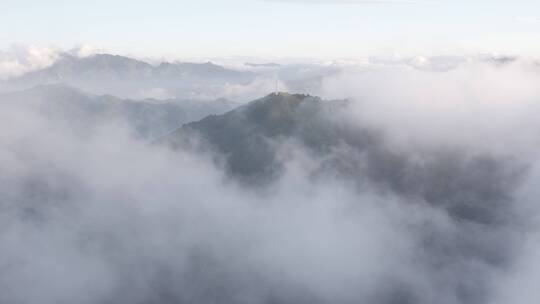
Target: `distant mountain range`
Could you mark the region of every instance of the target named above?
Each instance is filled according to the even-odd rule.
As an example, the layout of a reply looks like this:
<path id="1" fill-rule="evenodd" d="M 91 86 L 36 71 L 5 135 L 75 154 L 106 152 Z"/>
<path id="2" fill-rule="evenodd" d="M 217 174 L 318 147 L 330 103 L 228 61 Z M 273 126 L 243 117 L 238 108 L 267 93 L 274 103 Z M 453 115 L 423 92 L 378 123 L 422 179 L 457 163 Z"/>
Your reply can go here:
<path id="1" fill-rule="evenodd" d="M 59 60 L 49 67 L 28 73 L 19 77 L 0 82 L 0 89 L 4 91 L 28 89 L 37 85 L 59 84 L 70 85 L 97 94 L 108 94 L 128 98 L 150 97 L 157 92 L 165 96 L 179 98 L 189 98 L 207 96 L 221 92 L 223 86 L 245 84 L 253 81 L 256 75 L 252 72 L 231 70 L 209 62 L 200 64 L 196 63 L 169 63 L 165 62 L 155 66 L 145 62 L 123 56 L 102 54 L 81 58 L 64 53 Z"/>
<path id="2" fill-rule="evenodd" d="M 500 66 L 512 63 L 520 59 L 515 57 L 490 55 L 469 57 L 452 56 L 401 58 L 368 58 L 363 61 L 333 61 L 278 64 L 273 62 L 259 63 L 247 62 L 237 69 L 227 68 L 210 62 L 202 63 L 162 62 L 158 64 L 152 64 L 129 57 L 107 54 L 98 54 L 87 57 L 75 56 L 69 53 L 61 53 L 56 61 L 50 66 L 24 74 L 18 77 L 0 81 L 0 92 L 28 89 L 38 85 L 62 84 L 82 89 L 83 91 L 99 95 L 111 95 L 127 99 L 143 99 L 147 98 L 164 99 L 178 98 L 183 99 L 216 99 L 222 97 L 243 101 L 248 101 L 267 93 L 275 87 L 277 81 L 281 89 L 286 90 L 322 95 L 326 94 L 328 80 L 348 72 L 354 73 L 385 68 L 411 68 L 419 70 L 444 72 L 472 63 Z"/>
<path id="3" fill-rule="evenodd" d="M 209 100 L 197 100 L 179 99 L 157 100 L 152 99 L 138 100 L 123 99 L 108 95 L 97 95 L 86 93 L 78 89 L 63 85 L 42 85 L 30 89 L 8 93 L 0 94 L 0 102 L 6 105 L 12 105 L 38 112 L 48 118 L 67 122 L 71 126 L 84 130 L 88 130 L 104 122 L 116 122 L 125 123 L 132 128 L 136 135 L 142 138 L 151 139 L 161 136 L 178 128 L 185 123 L 198 120 L 212 114 L 221 114 L 237 106 L 234 102 L 225 99 Z"/>

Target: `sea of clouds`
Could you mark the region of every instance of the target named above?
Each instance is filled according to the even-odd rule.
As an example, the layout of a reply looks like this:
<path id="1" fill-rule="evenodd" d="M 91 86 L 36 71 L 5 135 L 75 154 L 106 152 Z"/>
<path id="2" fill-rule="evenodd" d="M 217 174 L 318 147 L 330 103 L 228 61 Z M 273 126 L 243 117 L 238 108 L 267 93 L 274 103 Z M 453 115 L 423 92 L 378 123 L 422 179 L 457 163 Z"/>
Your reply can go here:
<path id="1" fill-rule="evenodd" d="M 540 96 L 538 67 L 526 59 L 500 65 L 475 61 L 461 63 L 450 69 L 419 69 L 409 64 L 355 65 L 322 76 L 315 92 L 326 98 L 348 98 L 352 101 L 344 118 L 358 126 L 379 129 L 389 150 L 420 162 L 450 150 L 470 158 L 488 156 L 494 171 L 476 170 L 460 158 L 452 164 L 474 177 L 468 189 L 498 193 L 476 201 L 504 214 L 503 220 L 473 221 L 454 216 L 442 207 L 395 192 L 381 192 L 379 188 L 367 186 L 360 188 L 334 175 L 312 178 L 312 169 L 320 161 L 298 144 L 283 146 L 289 153 L 284 172 L 275 183 L 258 190 L 235 182 L 209 154 L 196 154 L 136 140 L 123 122 L 110 121 L 86 131 L 72 128 L 67 121 L 53 119 L 31 109 L 11 104 L 0 104 L 0 288 L 0 303 L 442 303 L 536 303 L 540 273 L 537 261 L 540 255 L 539 198 L 540 165 L 538 161 L 540 126 L 538 120 Z M 10 77 L 50 65 L 56 59 L 54 50 L 30 50 L 1 52 L 0 75 Z M 275 80 L 269 76 L 266 82 L 254 82 L 248 92 L 271 91 Z M 445 180 L 444 171 L 432 171 L 443 183 L 456 184 L 456 180 Z M 245 88 L 230 87 L 233 95 Z"/>

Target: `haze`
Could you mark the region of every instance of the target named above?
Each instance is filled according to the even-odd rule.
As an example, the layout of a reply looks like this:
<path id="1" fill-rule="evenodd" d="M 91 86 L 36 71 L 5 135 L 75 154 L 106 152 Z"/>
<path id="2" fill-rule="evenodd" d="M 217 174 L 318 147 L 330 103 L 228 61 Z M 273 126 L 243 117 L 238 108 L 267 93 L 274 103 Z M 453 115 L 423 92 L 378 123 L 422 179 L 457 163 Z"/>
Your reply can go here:
<path id="1" fill-rule="evenodd" d="M 7 1 L 0 3 L 0 128 L 0 304 L 144 304 L 208 303 L 239 304 L 368 303 L 379 304 L 537 304 L 539 296 L 540 216 L 540 72 L 537 5 L 534 1 L 433 1 L 429 0 L 347 1 L 306 0 L 228 1 Z"/>

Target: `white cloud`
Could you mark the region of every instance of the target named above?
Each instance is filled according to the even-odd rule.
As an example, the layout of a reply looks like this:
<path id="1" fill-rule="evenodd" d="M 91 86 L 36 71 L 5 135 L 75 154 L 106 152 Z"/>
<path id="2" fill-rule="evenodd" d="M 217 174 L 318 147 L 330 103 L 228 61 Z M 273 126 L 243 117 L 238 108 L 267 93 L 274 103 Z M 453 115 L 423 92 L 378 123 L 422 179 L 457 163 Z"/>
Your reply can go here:
<path id="1" fill-rule="evenodd" d="M 80 58 L 88 57 L 99 53 L 105 53 L 105 50 L 101 48 L 88 44 L 82 44 L 70 50 L 69 53 Z"/>
<path id="2" fill-rule="evenodd" d="M 208 156 L 179 151 L 173 152 L 134 140 L 122 126 L 106 124 L 81 136 L 62 120 L 52 121 L 30 110 L 9 109 L 4 103 L 0 112 L 0 153 L 0 276 L 0 302 L 83 303 L 183 302 L 264 303 L 268 299 L 281 303 L 339 302 L 395 303 L 399 298 L 402 302 L 455 304 L 483 303 L 500 292 L 509 300 L 502 303 L 534 301 L 536 294 L 533 282 L 538 279 L 538 269 L 530 266 L 538 255 L 537 227 L 529 233 L 529 217 L 516 216 L 511 223 L 486 225 L 455 220 L 443 209 L 423 201 L 370 189 L 359 190 L 332 176 L 314 180 L 309 168 L 319 161 L 295 144 L 283 148 L 294 151 L 286 164 L 286 174 L 267 192 L 248 190 L 227 179 L 222 169 L 208 160 Z M 331 97 L 356 97 L 354 121 L 370 124 L 398 138 L 441 146 L 462 144 L 491 153 L 524 151 L 538 154 L 538 70 L 524 68 L 518 63 L 489 66 L 467 63 L 445 71 L 431 71 L 429 57 L 383 65 L 364 63 L 359 71 L 353 64 L 345 73 L 325 77 L 322 92 Z M 245 87 L 224 87 L 230 96 L 246 96 L 273 89 L 274 79 L 267 76 Z M 521 188 L 516 207 L 523 203 L 537 204 L 537 177 L 527 175 L 528 192 Z M 496 184 L 489 183 L 481 189 L 481 202 Z M 520 253 L 522 239 L 514 234 L 524 235 L 532 243 Z M 440 177 L 443 188 L 449 182 L 443 167 Z M 501 252 L 512 254 L 503 262 L 496 260 Z M 518 160 L 537 162 L 533 157 Z M 468 192 L 458 198 L 467 199 Z"/>
<path id="3" fill-rule="evenodd" d="M 381 65 L 358 70 L 350 69 L 337 75 L 325 78 L 322 85 L 322 95 L 333 98 L 351 98 L 355 100 L 355 118 L 372 125 L 381 126 L 397 141 L 410 144 L 447 145 L 464 145 L 470 148 L 486 149 L 523 156 L 535 152 L 540 143 L 536 134 L 540 126 L 536 117 L 540 107 L 536 101 L 540 98 L 540 89 L 537 84 L 540 79 L 540 74 L 535 64 L 527 61 L 518 61 L 501 65 L 492 62 L 472 61 L 464 61 L 451 69 L 442 71 L 429 69 L 429 59 L 417 59 L 411 64 Z"/>
<path id="4" fill-rule="evenodd" d="M 31 45 L 14 45 L 5 51 L 0 51 L 0 79 L 4 79 L 19 76 L 25 73 L 50 66 L 59 58 L 60 52 L 56 49 Z"/>

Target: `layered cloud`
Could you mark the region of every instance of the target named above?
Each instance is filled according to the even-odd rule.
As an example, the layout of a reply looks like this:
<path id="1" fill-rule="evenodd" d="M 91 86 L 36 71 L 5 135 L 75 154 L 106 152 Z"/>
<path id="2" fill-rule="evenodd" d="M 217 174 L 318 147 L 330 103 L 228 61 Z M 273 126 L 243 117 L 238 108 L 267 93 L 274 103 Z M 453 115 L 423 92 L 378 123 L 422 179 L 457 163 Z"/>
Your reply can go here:
<path id="1" fill-rule="evenodd" d="M 535 65 L 527 62 L 484 63 L 461 61 L 450 68 L 429 68 L 425 59 L 414 62 L 355 65 L 323 75 L 313 86 L 326 97 L 352 99 L 344 114 L 316 120 L 308 97 L 306 108 L 293 98 L 290 107 L 272 95 L 254 107 L 268 109 L 269 117 L 253 111 L 250 117 L 241 112 L 212 120 L 226 122 L 214 125 L 215 142 L 229 140 L 220 134 L 235 129 L 241 134 L 228 151 L 176 151 L 132 138 L 132 130 L 120 121 L 107 120 L 79 133 L 66 106 L 57 116 L 48 116 L 31 107 L 20 107 L 21 103 L 1 103 L 0 120 L 0 291 L 0 303 L 179 303 L 336 303 L 535 303 L 535 284 L 539 276 L 535 258 L 539 255 L 538 154 L 540 147 L 537 134 L 538 71 Z M 242 184 L 224 168 L 222 160 L 236 153 L 235 147 L 246 147 L 245 163 L 257 160 L 256 150 L 267 154 L 271 144 L 283 169 L 274 180 L 260 187 Z M 229 87 L 230 95 L 255 95 L 257 90 L 273 90 L 274 70 L 250 87 Z M 286 128 L 295 123 L 298 119 L 312 142 L 306 141 Z M 316 141 L 331 138 L 329 147 Z M 373 132 L 363 141 L 366 128 Z"/>
<path id="2" fill-rule="evenodd" d="M 382 195 L 374 189 L 358 192 L 348 184 L 330 176 L 314 181 L 309 175 L 312 159 L 301 146 L 290 146 L 296 156 L 287 163 L 286 173 L 267 191 L 261 193 L 238 186 L 230 180 L 204 156 L 151 146 L 132 140 L 121 126 L 110 123 L 92 135 L 81 138 L 63 124 L 31 113 L 31 112 L 2 112 L 2 122 L 11 126 L 11 131 L 2 133 L 2 223 L 0 263 L 3 269 L 0 285 L 5 292 L 0 295 L 1 301 L 28 303 L 98 303 L 102 302 L 129 303 L 140 301 L 171 303 L 180 301 L 236 303 L 295 303 L 367 301 L 377 303 L 394 303 L 405 300 L 417 303 L 479 303 L 490 297 L 492 285 L 486 278 L 498 275 L 500 263 L 507 263 L 505 246 L 514 240 L 513 225 L 491 226 L 456 222 L 441 208 L 394 195 Z"/>

